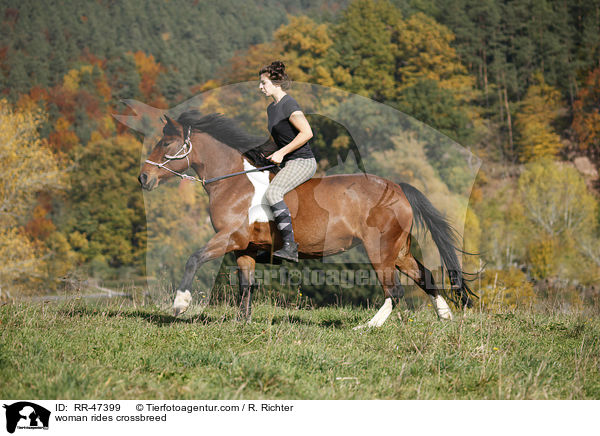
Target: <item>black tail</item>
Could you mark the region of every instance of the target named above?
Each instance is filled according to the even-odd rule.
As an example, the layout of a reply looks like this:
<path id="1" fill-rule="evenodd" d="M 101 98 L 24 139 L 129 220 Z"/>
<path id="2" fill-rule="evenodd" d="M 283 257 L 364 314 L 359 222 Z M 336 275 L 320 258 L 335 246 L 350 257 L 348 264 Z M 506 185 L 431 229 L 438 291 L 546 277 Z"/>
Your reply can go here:
<path id="1" fill-rule="evenodd" d="M 473 297 L 478 298 L 476 294 L 472 292 L 465 281 L 463 272 L 456 253 L 458 251 L 462 252 L 457 246 L 459 242 L 457 234 L 448 221 L 431 203 L 421 192 L 412 186 L 406 183 L 399 184 L 412 208 L 414 221 L 419 228 L 424 227 L 430 231 L 432 238 L 438 249 L 443 263 L 449 274 L 453 295 L 446 295 L 457 307 L 462 306 L 472 307 Z"/>

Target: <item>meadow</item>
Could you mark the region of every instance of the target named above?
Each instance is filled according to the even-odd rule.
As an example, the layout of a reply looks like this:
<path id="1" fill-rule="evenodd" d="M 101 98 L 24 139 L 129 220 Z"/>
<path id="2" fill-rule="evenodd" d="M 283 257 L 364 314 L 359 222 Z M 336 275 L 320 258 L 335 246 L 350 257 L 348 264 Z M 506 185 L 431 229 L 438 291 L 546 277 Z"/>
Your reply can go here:
<path id="1" fill-rule="evenodd" d="M 177 319 L 169 315 L 164 306 L 135 304 L 125 299 L 100 302 L 71 299 L 63 302 L 13 303 L 0 306 L 0 390 L 2 398 L 64 399 L 600 399 L 600 319 L 594 311 L 567 312 L 551 308 L 531 308 L 490 312 L 475 308 L 456 316 L 454 322 L 438 322 L 431 308 L 424 305 L 411 310 L 401 303 L 381 329 L 357 331 L 351 328 L 372 318 L 375 309 L 331 306 L 319 309 L 286 307 L 265 299 L 255 304 L 253 322 L 249 324 L 235 321 L 236 308 L 228 303 L 195 308 Z"/>

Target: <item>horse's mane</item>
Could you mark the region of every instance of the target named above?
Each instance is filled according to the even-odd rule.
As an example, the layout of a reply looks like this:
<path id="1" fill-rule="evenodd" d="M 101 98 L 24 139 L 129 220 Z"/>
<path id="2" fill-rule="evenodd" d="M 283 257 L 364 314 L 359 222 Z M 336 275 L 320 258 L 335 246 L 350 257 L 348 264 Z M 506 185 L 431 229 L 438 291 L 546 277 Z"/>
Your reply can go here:
<path id="1" fill-rule="evenodd" d="M 177 122 L 182 125 L 185 131 L 189 127 L 197 131 L 205 132 L 217 140 L 238 151 L 250 160 L 256 165 L 264 166 L 271 164 L 263 157 L 274 151 L 270 145 L 275 145 L 270 141 L 266 141 L 263 137 L 252 135 L 240 127 L 236 121 L 218 113 L 214 113 L 203 115 L 200 111 L 193 109 L 183 113 L 178 117 Z"/>

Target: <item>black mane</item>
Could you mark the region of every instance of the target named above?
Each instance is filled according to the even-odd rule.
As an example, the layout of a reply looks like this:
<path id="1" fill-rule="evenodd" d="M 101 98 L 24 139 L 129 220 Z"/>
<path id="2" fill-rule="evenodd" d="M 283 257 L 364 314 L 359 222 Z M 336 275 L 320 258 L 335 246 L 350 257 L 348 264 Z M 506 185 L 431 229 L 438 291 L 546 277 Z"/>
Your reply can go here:
<path id="1" fill-rule="evenodd" d="M 265 166 L 271 163 L 264 158 L 275 150 L 272 141 L 266 140 L 263 137 L 251 135 L 244 130 L 232 119 L 228 118 L 221 114 L 215 113 L 204 115 L 199 110 L 190 110 L 183 113 L 178 117 L 177 122 L 183 126 L 185 132 L 189 126 L 194 130 L 207 133 L 217 140 L 238 151 L 244 155 L 256 165 Z"/>

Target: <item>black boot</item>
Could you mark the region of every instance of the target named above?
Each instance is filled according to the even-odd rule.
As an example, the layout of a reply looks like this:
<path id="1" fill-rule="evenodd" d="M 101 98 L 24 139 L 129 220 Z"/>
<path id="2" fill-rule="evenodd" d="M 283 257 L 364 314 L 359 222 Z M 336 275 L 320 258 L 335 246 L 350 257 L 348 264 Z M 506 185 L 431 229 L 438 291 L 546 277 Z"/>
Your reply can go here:
<path id="1" fill-rule="evenodd" d="M 277 227 L 281 234 L 283 241 L 283 247 L 279 250 L 273 253 L 275 256 L 286 259 L 291 261 L 298 262 L 298 254 L 297 249 L 298 245 L 294 239 L 294 235 L 292 226 L 291 215 L 287 206 L 283 200 L 271 206 L 271 207 Z"/>

